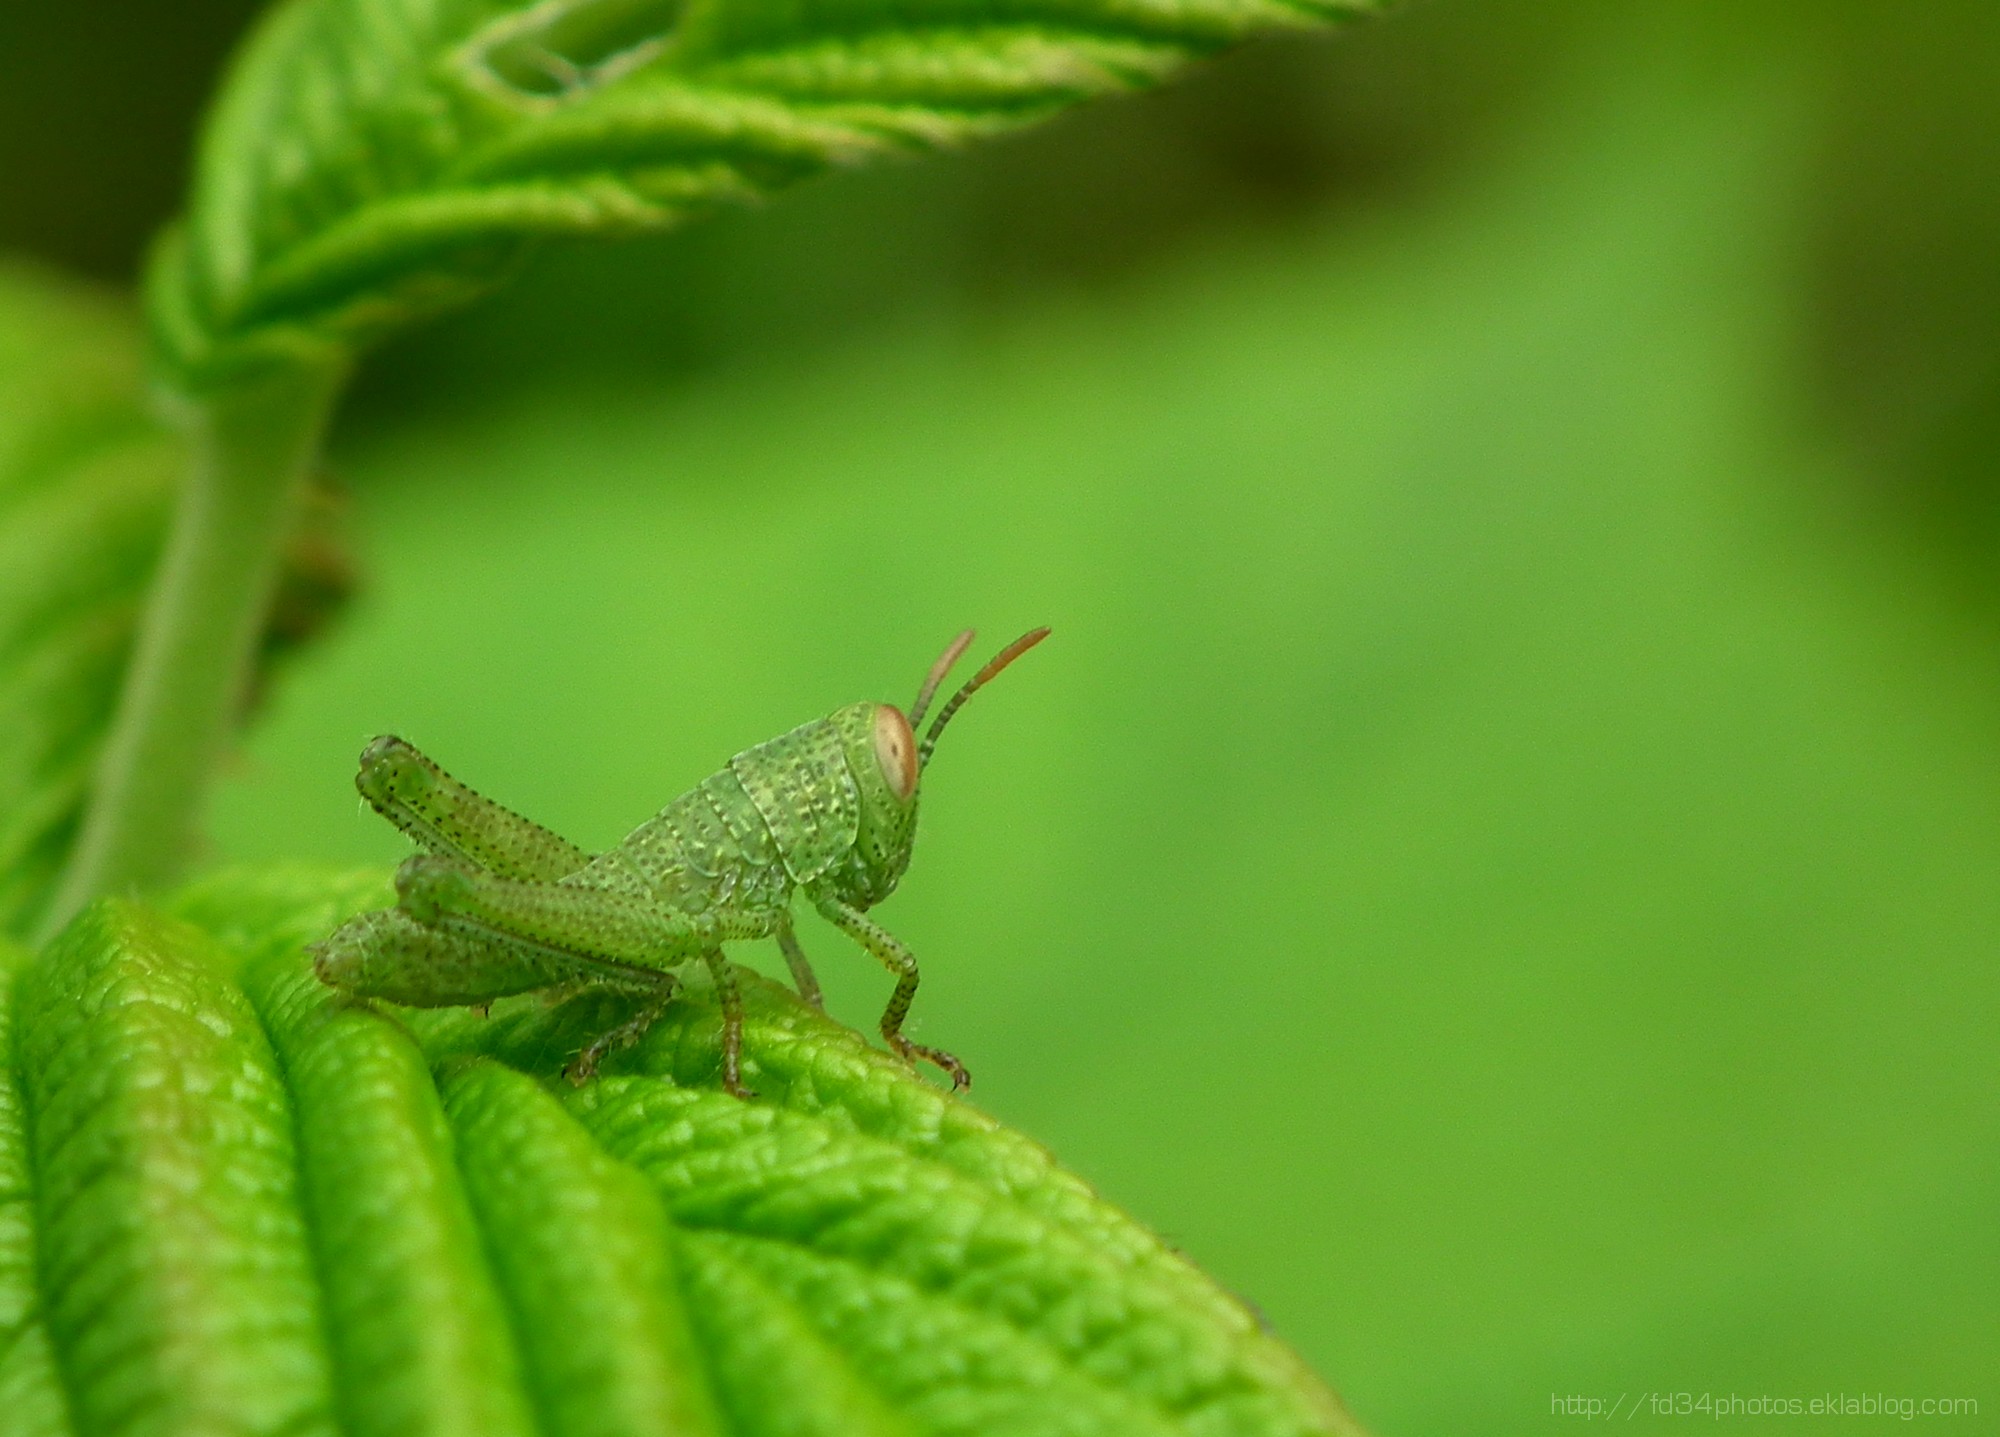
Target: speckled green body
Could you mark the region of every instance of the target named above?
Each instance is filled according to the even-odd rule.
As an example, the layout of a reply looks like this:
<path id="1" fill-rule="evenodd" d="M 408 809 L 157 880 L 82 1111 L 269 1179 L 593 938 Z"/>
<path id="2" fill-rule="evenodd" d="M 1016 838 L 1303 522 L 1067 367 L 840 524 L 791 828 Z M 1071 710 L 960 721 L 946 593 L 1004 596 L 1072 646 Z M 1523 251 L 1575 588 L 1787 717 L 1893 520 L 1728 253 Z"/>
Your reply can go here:
<path id="1" fill-rule="evenodd" d="M 831 894 L 864 911 L 889 895 L 907 869 L 913 845 L 917 802 L 899 805 L 884 791 L 871 751 L 877 704 L 856 704 L 745 750 L 564 882 L 645 897 L 693 917 L 720 910 L 767 925 L 759 936 L 777 932 L 797 890 Z M 850 758 L 863 757 L 860 775 Z"/>
<path id="2" fill-rule="evenodd" d="M 921 772 L 942 727 L 968 696 L 1046 633 L 1036 630 L 1002 652 L 942 707 L 921 746 L 903 712 L 888 704 L 856 703 L 742 752 L 598 856 L 474 793 L 400 738 L 380 737 L 362 755 L 356 786 L 374 808 L 414 839 L 421 850 L 397 871 L 398 906 L 359 915 L 314 946 L 315 968 L 326 983 L 351 993 L 416 1006 L 480 1006 L 520 992 L 612 988 L 638 998 L 637 1016 L 587 1046 L 571 1069 L 578 1082 L 590 1076 L 605 1053 L 638 1039 L 673 995 L 678 968 L 699 957 L 713 974 L 724 1014 L 723 1083 L 740 1096 L 740 1005 L 724 942 L 775 936 L 805 1000 L 820 1005 L 819 985 L 793 931 L 792 909 L 800 897 L 895 972 L 898 982 L 880 1023 L 885 1042 L 904 1059 L 935 1062 L 961 1087 L 969 1078 L 956 1057 L 905 1039 L 900 1030 L 919 981 L 911 950 L 865 915 L 894 890 L 911 861 Z M 912 711 L 920 719 L 937 684 L 972 636 L 967 632 L 934 667 Z"/>

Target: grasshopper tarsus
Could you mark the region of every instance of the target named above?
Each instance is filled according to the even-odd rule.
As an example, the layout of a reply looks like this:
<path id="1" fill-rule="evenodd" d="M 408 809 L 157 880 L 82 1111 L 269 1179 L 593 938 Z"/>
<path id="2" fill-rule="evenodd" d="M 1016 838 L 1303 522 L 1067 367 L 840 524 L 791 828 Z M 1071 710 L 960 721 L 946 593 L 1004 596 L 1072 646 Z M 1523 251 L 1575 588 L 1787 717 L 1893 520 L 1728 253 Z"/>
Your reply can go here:
<path id="1" fill-rule="evenodd" d="M 928 1062 L 943 1071 L 951 1082 L 951 1088 L 954 1093 L 966 1091 L 971 1087 L 971 1075 L 963 1063 L 949 1052 L 901 1038 L 895 1046 L 898 1055 L 914 1069 L 920 1060 Z"/>

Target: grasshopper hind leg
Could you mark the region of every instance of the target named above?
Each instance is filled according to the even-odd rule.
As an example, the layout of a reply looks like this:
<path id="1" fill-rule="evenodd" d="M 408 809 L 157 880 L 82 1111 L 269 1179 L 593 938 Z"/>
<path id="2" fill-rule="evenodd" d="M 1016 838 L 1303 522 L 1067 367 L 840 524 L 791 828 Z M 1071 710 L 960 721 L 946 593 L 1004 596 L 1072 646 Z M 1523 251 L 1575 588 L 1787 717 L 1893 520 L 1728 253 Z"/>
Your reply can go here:
<path id="1" fill-rule="evenodd" d="M 361 755 L 355 784 L 366 802 L 425 849 L 467 866 L 521 881 L 553 882 L 576 872 L 589 863 L 591 855 L 545 828 L 480 795 L 451 776 L 410 743 L 391 735 L 374 739 Z"/>
<path id="2" fill-rule="evenodd" d="M 591 1079 L 603 1058 L 636 1044 L 661 1017 L 679 985 L 673 974 L 661 973 L 657 984 L 643 990 L 637 985 L 614 985 L 643 994 L 643 1006 L 632 1019 L 599 1035 L 564 1071 L 572 1083 L 580 1086 Z M 742 1001 L 734 972 L 719 948 L 706 951 L 701 955 L 710 968 L 722 1017 L 721 1048 L 721 1077 L 723 1089 L 735 1098 L 749 1100 L 757 1095 L 741 1081 Z"/>
<path id="3" fill-rule="evenodd" d="M 587 983 L 578 985 L 578 991 L 611 986 L 640 995 L 642 1001 L 640 1009 L 631 1019 L 608 1030 L 590 1042 L 564 1070 L 564 1074 L 573 1085 L 581 1086 L 592 1078 L 605 1057 L 635 1045 L 661 1017 L 677 990 L 678 981 L 672 973 L 660 973 L 656 983 Z"/>
<path id="4" fill-rule="evenodd" d="M 547 950 L 507 940 L 476 939 L 424 926 L 396 909 L 359 914 L 309 949 L 317 976 L 331 987 L 361 997 L 377 998 L 415 1007 L 470 1006 L 548 986 L 571 976 L 574 967 Z"/>
<path id="5" fill-rule="evenodd" d="M 578 1085 L 594 1074 L 603 1057 L 636 1043 L 660 1016 L 678 989 L 674 973 L 614 968 L 540 945 L 495 934 L 472 934 L 427 926 L 392 908 L 361 914 L 309 949 L 317 976 L 330 986 L 352 995 L 423 1008 L 464 1006 L 485 1012 L 494 999 L 529 992 L 545 994 L 551 1007 L 589 992 L 611 992 L 638 998 L 640 1007 L 630 1019 L 600 1033 L 564 1071 Z"/>

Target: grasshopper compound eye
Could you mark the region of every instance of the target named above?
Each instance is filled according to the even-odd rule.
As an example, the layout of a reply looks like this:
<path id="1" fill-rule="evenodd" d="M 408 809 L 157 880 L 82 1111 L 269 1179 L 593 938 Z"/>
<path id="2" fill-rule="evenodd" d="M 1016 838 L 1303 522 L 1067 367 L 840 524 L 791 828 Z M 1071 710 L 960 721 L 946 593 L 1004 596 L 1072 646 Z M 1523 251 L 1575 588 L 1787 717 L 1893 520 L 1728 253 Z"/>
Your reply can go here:
<path id="1" fill-rule="evenodd" d="M 918 778 L 917 742 L 909 722 L 896 707 L 884 704 L 877 708 L 875 719 L 874 736 L 875 750 L 882 773 L 891 790 L 899 801 L 908 803 L 914 794 Z"/>

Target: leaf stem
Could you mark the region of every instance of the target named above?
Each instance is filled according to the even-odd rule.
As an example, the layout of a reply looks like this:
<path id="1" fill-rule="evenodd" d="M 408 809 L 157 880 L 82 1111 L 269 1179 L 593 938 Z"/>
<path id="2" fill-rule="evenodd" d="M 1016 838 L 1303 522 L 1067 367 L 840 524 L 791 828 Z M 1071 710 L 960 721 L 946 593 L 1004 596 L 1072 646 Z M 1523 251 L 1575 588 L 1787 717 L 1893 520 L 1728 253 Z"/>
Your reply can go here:
<path id="1" fill-rule="evenodd" d="M 269 370 L 186 401 L 194 455 L 141 624 L 79 837 L 42 928 L 46 940 L 95 896 L 157 885 L 174 877 L 189 855 L 204 788 L 236 717 L 300 492 L 346 371 L 335 364 Z"/>

